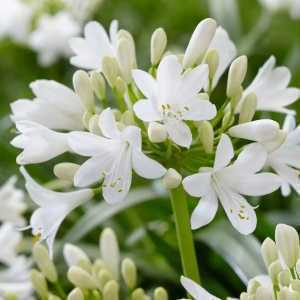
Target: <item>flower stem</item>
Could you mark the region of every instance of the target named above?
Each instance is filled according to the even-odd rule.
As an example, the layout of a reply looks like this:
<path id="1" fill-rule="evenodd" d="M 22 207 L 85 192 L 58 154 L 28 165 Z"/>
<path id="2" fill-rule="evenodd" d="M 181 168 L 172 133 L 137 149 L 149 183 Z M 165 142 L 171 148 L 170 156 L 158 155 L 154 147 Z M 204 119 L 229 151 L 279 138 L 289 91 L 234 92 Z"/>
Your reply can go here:
<path id="1" fill-rule="evenodd" d="M 178 188 L 170 190 L 170 196 L 176 225 L 176 229 L 177 237 L 183 270 L 183 275 L 191 279 L 200 284 L 200 278 L 194 244 L 190 223 L 189 213 L 188 208 L 186 196 L 182 186 L 179 186 Z"/>

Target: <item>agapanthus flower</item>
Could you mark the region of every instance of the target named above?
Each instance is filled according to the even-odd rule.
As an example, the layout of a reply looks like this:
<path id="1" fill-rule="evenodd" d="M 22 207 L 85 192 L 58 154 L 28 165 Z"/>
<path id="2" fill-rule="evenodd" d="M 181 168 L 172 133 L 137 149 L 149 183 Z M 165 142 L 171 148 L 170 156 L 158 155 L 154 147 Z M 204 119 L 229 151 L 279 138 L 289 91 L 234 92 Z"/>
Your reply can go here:
<path id="1" fill-rule="evenodd" d="M 181 146 L 189 148 L 192 142 L 192 133 L 185 121 L 191 120 L 196 121 L 209 120 L 216 116 L 216 106 L 209 101 L 201 99 L 198 93 L 203 89 L 207 81 L 208 73 L 208 69 L 207 65 L 201 65 L 184 73 L 181 65 L 176 56 L 171 55 L 163 58 L 158 67 L 156 80 L 147 73 L 141 70 L 133 70 L 133 77 L 136 84 L 145 96 L 145 99 L 139 100 L 134 106 L 134 111 L 138 118 L 146 122 L 162 122 L 167 130 L 170 139 L 175 143 Z"/>
<path id="2" fill-rule="evenodd" d="M 262 169 L 266 162 L 267 156 L 262 146 L 257 144 L 243 150 L 236 160 L 232 164 L 230 163 L 234 156 L 234 151 L 231 140 L 227 135 L 223 134 L 217 147 L 216 151 L 216 155 L 213 168 L 200 168 L 199 173 L 186 177 L 183 181 L 184 188 L 190 195 L 202 198 L 193 213 L 191 219 L 192 228 L 196 229 L 209 223 L 214 218 L 218 208 L 218 198 L 221 203 L 230 221 L 235 228 L 237 230 L 243 234 L 250 234 L 255 230 L 257 221 L 254 209 L 242 195 L 253 196 L 259 196 L 271 193 L 280 187 L 280 180 L 275 174 L 269 173 L 257 173 Z"/>
<path id="3" fill-rule="evenodd" d="M 69 145 L 74 152 L 91 158 L 81 165 L 74 178 L 74 185 L 81 187 L 87 186 L 103 179 L 103 184 L 102 186 L 104 199 L 109 203 L 116 203 L 125 199 L 130 189 L 132 177 L 132 169 L 140 176 L 145 178 L 152 179 L 162 177 L 166 170 L 157 162 L 151 159 L 142 152 L 141 130 L 135 126 L 129 126 L 122 130 L 118 129 L 112 110 L 108 108 L 101 113 L 99 120 L 99 126 L 103 135 L 101 136 L 85 132 L 72 132 L 69 136 Z"/>

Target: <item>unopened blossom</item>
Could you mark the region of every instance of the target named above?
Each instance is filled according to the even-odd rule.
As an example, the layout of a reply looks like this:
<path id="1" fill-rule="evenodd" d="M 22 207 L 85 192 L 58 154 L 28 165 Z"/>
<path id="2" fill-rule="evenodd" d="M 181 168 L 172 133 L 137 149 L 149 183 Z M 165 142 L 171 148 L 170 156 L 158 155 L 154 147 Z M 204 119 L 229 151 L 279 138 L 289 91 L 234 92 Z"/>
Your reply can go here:
<path id="1" fill-rule="evenodd" d="M 19 99 L 11 104 L 12 114 L 12 118 L 14 122 L 21 121 L 32 121 L 54 130 L 79 130 L 83 129 L 82 119 L 84 112 L 81 101 L 78 95 L 68 87 L 53 80 L 38 80 L 31 83 L 30 87 L 35 96 L 33 100 L 25 99 Z"/>
<path id="2" fill-rule="evenodd" d="M 122 130 L 119 129 L 115 120 L 112 110 L 108 108 L 101 113 L 99 120 L 99 127 L 103 135 L 101 136 L 85 132 L 72 132 L 69 136 L 69 145 L 74 152 L 83 156 L 92 157 L 85 161 L 81 166 L 76 173 L 74 179 L 75 186 L 84 187 L 100 181 L 102 178 L 103 182 L 102 188 L 104 199 L 109 203 L 116 203 L 125 199 L 130 189 L 132 177 L 132 168 L 140 177 L 151 179 L 162 177 L 167 170 L 157 162 L 151 159 L 142 152 L 141 130 L 135 126 L 129 126 Z"/>
<path id="3" fill-rule="evenodd" d="M 286 107 L 292 104 L 299 99 L 300 95 L 300 90 L 297 88 L 289 87 L 291 76 L 290 70 L 286 67 L 282 66 L 278 67 L 275 66 L 276 62 L 275 57 L 271 56 L 259 70 L 256 76 L 252 82 L 245 90 L 243 94 L 243 99 L 252 92 L 257 96 L 257 110 L 262 111 L 267 111 L 285 113 L 296 113 L 292 110 Z"/>
<path id="4" fill-rule="evenodd" d="M 295 119 L 291 116 L 287 116 L 282 130 L 279 129 L 279 125 L 275 122 L 270 120 L 259 120 L 232 127 L 229 131 L 229 134 L 235 137 L 241 138 L 257 142 L 258 143 L 263 146 L 267 154 L 266 167 L 270 167 L 281 177 L 281 191 L 284 196 L 288 196 L 291 191 L 291 187 L 295 189 L 299 194 L 300 190 L 299 168 L 300 170 L 300 128 L 296 126 Z M 251 134 L 252 131 L 255 134 Z"/>
<path id="5" fill-rule="evenodd" d="M 15 186 L 17 179 L 15 175 L 7 180 L 5 184 L 0 187 L 0 208 L 1 206 L 0 215 L 0 220 L 3 222 L 9 222 L 18 226 L 24 225 L 25 221 L 22 215 L 27 207 L 25 200 L 25 196 L 23 191 L 19 189 Z"/>
<path id="6" fill-rule="evenodd" d="M 29 39 L 29 44 L 34 50 L 38 52 L 38 57 L 40 64 L 44 66 L 48 66 L 52 64 L 57 61 L 61 57 L 69 57 L 72 53 L 68 42 L 70 38 L 77 36 L 80 32 L 80 26 L 78 22 L 74 19 L 72 15 L 67 12 L 62 11 L 54 15 L 48 15 L 46 14 L 41 16 L 38 21 L 37 28 L 30 34 Z"/>
<path id="7" fill-rule="evenodd" d="M 192 196 L 202 198 L 191 216 L 191 224 L 193 229 L 199 228 L 211 222 L 215 216 L 218 208 L 218 198 L 221 203 L 230 221 L 235 228 L 237 230 L 243 234 L 250 234 L 255 230 L 257 221 L 254 209 L 242 195 L 253 196 L 258 196 L 271 193 L 280 187 L 280 180 L 275 174 L 269 173 L 257 173 L 262 169 L 266 162 L 267 156 L 262 146 L 257 144 L 243 150 L 236 160 L 232 164 L 230 163 L 234 156 L 234 151 L 231 140 L 227 135 L 223 134 L 217 147 L 215 160 L 213 168 L 200 168 L 199 173 L 186 177 L 183 181 L 184 189 Z"/>
<path id="8" fill-rule="evenodd" d="M 156 79 L 144 71 L 140 70 L 134 70 L 133 75 L 134 81 L 145 97 L 137 102 L 134 106 L 134 111 L 138 118 L 146 122 L 161 122 L 165 127 L 171 140 L 178 145 L 189 148 L 192 142 L 192 133 L 185 121 L 191 120 L 196 121 L 209 120 L 216 116 L 216 106 L 207 100 L 203 100 L 198 94 L 204 87 L 207 81 L 208 71 L 207 65 L 201 65 L 193 69 L 183 73 L 183 69 L 176 56 L 172 55 L 163 58 L 158 67 Z"/>
<path id="9" fill-rule="evenodd" d="M 71 211 L 91 199 L 95 193 L 90 189 L 84 189 L 76 191 L 64 193 L 62 192 L 56 192 L 43 187 L 34 181 L 22 166 L 20 170 L 24 177 L 26 182 L 25 186 L 31 198 L 38 206 L 38 207 L 31 216 L 29 229 L 30 227 L 34 236 L 39 236 L 41 241 L 46 240 L 49 250 L 50 256 L 53 256 L 53 246 L 56 234 L 62 222 Z"/>
<path id="10" fill-rule="evenodd" d="M 103 27 L 100 23 L 94 21 L 90 22 L 85 25 L 84 32 L 84 38 L 75 37 L 70 40 L 70 45 L 75 54 L 70 60 L 71 64 L 80 68 L 95 70 L 101 71 L 102 67 L 102 59 L 105 57 L 116 57 L 117 40 L 118 26 L 118 22 L 114 20 L 111 24 L 108 35 Z"/>

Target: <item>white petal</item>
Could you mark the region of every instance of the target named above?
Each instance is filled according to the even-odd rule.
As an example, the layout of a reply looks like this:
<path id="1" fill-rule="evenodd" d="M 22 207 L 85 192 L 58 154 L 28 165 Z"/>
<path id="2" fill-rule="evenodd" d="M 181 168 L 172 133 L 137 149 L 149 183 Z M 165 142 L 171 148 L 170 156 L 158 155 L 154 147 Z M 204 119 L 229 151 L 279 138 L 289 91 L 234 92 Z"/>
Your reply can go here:
<path id="1" fill-rule="evenodd" d="M 229 129 L 228 133 L 233 137 L 235 137 L 250 140 L 259 142 L 271 140 L 276 137 L 280 128 L 278 123 L 272 120 L 264 119 L 260 120 L 257 120 L 234 126 Z"/>
<path id="2" fill-rule="evenodd" d="M 209 172 L 204 172 L 202 173 L 195 174 L 184 178 L 183 182 L 182 183 L 184 188 L 187 193 L 194 197 L 202 197 L 209 194 L 211 190 L 211 173 Z"/>
<path id="3" fill-rule="evenodd" d="M 104 110 L 103 110 L 99 117 L 99 126 L 104 136 L 108 138 L 115 139 L 119 139 L 120 137 L 120 130 L 118 129 L 116 121 L 113 113 L 111 109 L 112 108 L 108 108 Z"/>
<path id="4" fill-rule="evenodd" d="M 156 97 L 158 91 L 157 88 L 157 84 L 154 78 L 148 73 L 144 71 L 140 70 L 133 70 L 132 73 L 133 78 L 137 86 L 145 96 L 146 98 L 151 99 Z"/>
<path id="5" fill-rule="evenodd" d="M 192 142 L 192 134 L 190 129 L 187 124 L 181 121 L 169 120 L 165 123 L 167 131 L 171 140 L 176 144 L 183 147 L 189 148 Z"/>
<path id="6" fill-rule="evenodd" d="M 214 191 L 212 189 L 211 192 L 201 198 L 197 206 L 194 210 L 191 217 L 191 226 L 193 230 L 204 226 L 211 222 L 214 218 L 217 212 L 218 206 L 218 202 L 217 197 Z"/>
<path id="7" fill-rule="evenodd" d="M 291 115 L 287 115 L 284 121 L 283 130 L 287 132 L 288 133 L 292 132 L 296 127 L 296 121 L 295 117 Z"/>
<path id="8" fill-rule="evenodd" d="M 140 176 L 144 178 L 150 179 L 154 179 L 162 177 L 166 172 L 166 170 L 161 164 L 145 155 L 143 152 L 138 149 L 133 149 L 132 158 L 133 168 L 136 173 Z"/>
<path id="9" fill-rule="evenodd" d="M 195 120 L 193 121 L 209 120 L 213 119 L 216 115 L 217 111 L 216 106 L 209 101 L 207 100 L 202 100 L 198 98 L 200 97 L 194 97 L 196 98 L 192 98 L 185 103 L 186 110 L 187 108 L 189 109 L 184 111 L 183 118 L 185 120 Z"/>
<path id="10" fill-rule="evenodd" d="M 226 134 L 222 134 L 221 138 L 217 147 L 216 152 L 215 160 L 214 165 L 214 169 L 215 171 L 221 169 L 225 167 L 229 164 L 231 160 L 234 156 L 234 151 L 231 140 L 230 139 Z"/>
<path id="11" fill-rule="evenodd" d="M 159 121 L 162 119 L 159 113 L 155 107 L 154 108 L 154 104 L 151 100 L 147 100 L 143 99 L 135 103 L 133 108 L 135 113 L 138 118 L 146 122 L 150 122 Z"/>

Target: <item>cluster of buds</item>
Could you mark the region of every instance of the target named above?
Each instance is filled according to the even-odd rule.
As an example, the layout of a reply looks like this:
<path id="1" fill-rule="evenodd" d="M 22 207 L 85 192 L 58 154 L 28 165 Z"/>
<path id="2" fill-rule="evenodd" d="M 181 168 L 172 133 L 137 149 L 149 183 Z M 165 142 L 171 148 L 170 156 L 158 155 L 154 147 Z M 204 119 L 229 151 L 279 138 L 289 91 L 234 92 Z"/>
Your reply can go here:
<path id="1" fill-rule="evenodd" d="M 55 265 L 49 256 L 48 250 L 42 244 L 36 244 L 33 249 L 33 257 L 39 270 L 32 270 L 31 277 L 36 294 L 43 300 L 57 300 L 61 299 L 76 300 L 92 299 L 99 300 L 117 300 L 121 299 L 142 300 L 168 300 L 168 293 L 164 288 L 158 287 L 152 292 L 148 294 L 145 290 L 138 286 L 138 276 L 136 264 L 131 258 L 123 258 L 121 261 L 118 242 L 114 230 L 107 228 L 102 231 L 99 244 L 100 252 L 100 258 L 93 260 L 80 248 L 71 244 L 66 244 L 63 251 L 65 260 L 68 266 L 67 279 L 74 287 L 71 291 L 66 292 L 61 285 L 61 279 L 58 275 Z"/>

